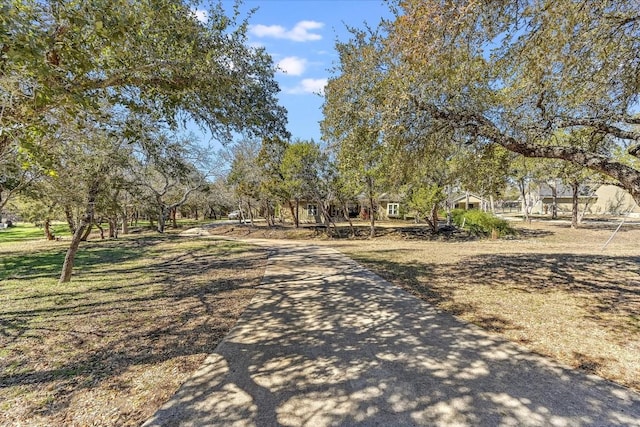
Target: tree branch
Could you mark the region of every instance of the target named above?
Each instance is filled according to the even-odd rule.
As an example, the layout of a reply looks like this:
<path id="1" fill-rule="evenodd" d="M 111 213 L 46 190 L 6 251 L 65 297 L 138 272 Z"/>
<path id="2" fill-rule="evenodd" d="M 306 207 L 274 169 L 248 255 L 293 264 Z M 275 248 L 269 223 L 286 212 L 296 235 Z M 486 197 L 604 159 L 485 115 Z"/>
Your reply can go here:
<path id="1" fill-rule="evenodd" d="M 605 156 L 572 146 L 553 146 L 541 145 L 529 142 L 517 140 L 501 131 L 495 124 L 481 114 L 468 111 L 457 111 L 450 109 L 443 109 L 431 104 L 420 103 L 420 108 L 432 115 L 434 119 L 444 121 L 460 128 L 468 127 L 470 123 L 475 123 L 477 127 L 477 135 L 482 137 L 493 143 L 500 145 L 508 150 L 522 155 L 526 157 L 543 158 L 552 158 L 566 160 L 609 176 L 619 181 L 626 190 L 630 192 L 636 201 L 640 204 L 640 171 L 619 162 L 610 159 Z M 574 126 L 586 125 L 575 123 Z M 590 120 L 583 123 L 592 123 Z M 608 127 L 605 123 L 602 127 Z M 613 130 L 618 129 L 612 126 Z M 640 148 L 636 151 L 640 152 Z"/>
<path id="2" fill-rule="evenodd" d="M 572 119 L 559 123 L 561 128 L 569 127 L 584 126 L 591 127 L 621 139 L 637 141 L 640 142 L 640 133 L 632 131 L 628 131 L 596 119 L 588 118 L 583 119 Z"/>

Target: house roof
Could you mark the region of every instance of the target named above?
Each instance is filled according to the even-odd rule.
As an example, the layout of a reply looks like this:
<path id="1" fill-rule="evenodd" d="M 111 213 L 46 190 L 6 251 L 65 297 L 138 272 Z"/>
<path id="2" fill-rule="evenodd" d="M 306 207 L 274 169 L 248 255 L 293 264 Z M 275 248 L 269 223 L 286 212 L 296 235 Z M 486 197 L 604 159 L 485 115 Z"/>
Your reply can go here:
<path id="1" fill-rule="evenodd" d="M 558 183 L 556 187 L 557 191 L 556 196 L 558 198 L 569 198 L 573 196 L 573 192 L 572 187 L 561 183 Z M 591 186 L 583 184 L 579 186 L 578 191 L 578 197 L 596 197 L 595 191 Z M 549 198 L 553 197 L 552 191 L 551 187 L 547 184 L 542 183 L 540 186 L 539 196 L 542 198 Z"/>
<path id="2" fill-rule="evenodd" d="M 402 197 L 396 193 L 387 193 L 385 192 L 376 197 L 376 200 L 382 202 L 400 202 L 402 199 Z M 367 197 L 364 193 L 360 193 L 357 197 L 358 202 L 359 201 L 364 201 L 368 200 L 368 195 Z"/>
<path id="3" fill-rule="evenodd" d="M 462 201 L 466 201 L 467 195 L 468 194 L 470 198 L 471 197 L 477 199 L 481 201 L 486 201 L 488 200 L 475 194 L 468 192 L 470 193 L 464 193 L 454 197 L 451 201 L 452 203 L 456 203 Z"/>

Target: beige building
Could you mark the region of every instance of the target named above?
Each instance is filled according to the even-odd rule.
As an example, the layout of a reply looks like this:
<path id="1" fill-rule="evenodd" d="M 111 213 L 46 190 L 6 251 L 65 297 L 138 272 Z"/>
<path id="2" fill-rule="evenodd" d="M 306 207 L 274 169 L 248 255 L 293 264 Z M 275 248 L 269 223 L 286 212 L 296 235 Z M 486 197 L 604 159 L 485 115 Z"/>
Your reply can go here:
<path id="1" fill-rule="evenodd" d="M 455 209 L 471 210 L 472 209 L 482 209 L 483 205 L 487 205 L 489 203 L 484 199 L 471 193 L 470 193 L 459 196 L 451 201 L 451 205 Z"/>
<path id="2" fill-rule="evenodd" d="M 630 194 L 623 189 L 614 185 L 601 185 L 594 192 L 587 187 L 580 189 L 578 197 L 578 207 L 579 211 L 591 215 L 622 215 L 630 213 L 640 215 L 640 209 Z M 573 198 L 569 188 L 564 186 L 559 186 L 555 200 L 558 212 L 561 214 L 571 213 L 573 206 Z M 534 205 L 532 209 L 532 213 L 541 214 L 551 214 L 551 207 L 553 199 L 548 188 L 543 188 L 540 193 L 539 200 Z"/>
<path id="3" fill-rule="evenodd" d="M 618 215 L 630 213 L 640 215 L 640 208 L 630 194 L 625 190 L 614 185 L 602 185 L 596 190 L 597 200 L 591 207 L 590 212 L 594 214 L 607 214 Z"/>

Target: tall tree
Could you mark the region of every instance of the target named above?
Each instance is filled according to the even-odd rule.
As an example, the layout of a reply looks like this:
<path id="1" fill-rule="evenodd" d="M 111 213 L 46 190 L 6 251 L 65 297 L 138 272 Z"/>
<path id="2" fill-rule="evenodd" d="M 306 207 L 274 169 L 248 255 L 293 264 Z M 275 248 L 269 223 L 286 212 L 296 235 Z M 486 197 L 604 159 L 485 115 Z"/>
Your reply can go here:
<path id="1" fill-rule="evenodd" d="M 388 64 L 382 43 L 384 30 L 382 27 L 375 30 L 358 31 L 352 29 L 352 39 L 344 43 L 337 43 L 336 48 L 339 55 L 339 62 L 334 70 L 335 76 L 330 79 L 325 90 L 325 101 L 323 106 L 324 118 L 321 124 L 323 138 L 335 152 L 340 173 L 352 182 L 359 183 L 361 191 L 368 201 L 370 225 L 370 237 L 375 237 L 375 214 L 377 199 L 387 172 L 385 162 L 389 146 L 385 143 L 381 120 L 384 110 L 380 108 L 385 102 Z"/>
<path id="2" fill-rule="evenodd" d="M 325 224 L 329 225 L 331 221 L 329 210 L 329 205 L 332 193 L 330 185 L 331 179 L 331 170 L 328 157 L 314 141 L 308 141 L 298 140 L 288 145 L 283 157 L 281 168 L 285 186 L 288 192 L 292 194 L 297 204 L 299 200 L 303 199 L 315 201 Z M 298 215 L 296 211 L 296 226 L 298 226 Z"/>
<path id="3" fill-rule="evenodd" d="M 78 116 L 65 120 L 66 126 L 58 126 L 55 134 L 49 137 L 56 140 L 55 150 L 50 152 L 53 171 L 49 176 L 53 185 L 49 188 L 54 189 L 67 186 L 74 189 L 75 196 L 81 205 L 79 221 L 75 225 L 69 249 L 66 254 L 60 278 L 61 283 L 70 281 L 75 257 L 81 241 L 85 239 L 88 232 L 94 221 L 94 216 L 99 199 L 105 187 L 109 181 L 108 176 L 119 171 L 114 166 L 122 161 L 129 153 L 125 138 L 115 138 L 111 132 L 101 128 L 92 120 L 92 116 Z"/>
<path id="4" fill-rule="evenodd" d="M 640 154 L 640 119 L 635 112 L 640 92 L 639 58 L 637 53 L 640 49 L 640 6 L 636 0 L 576 1 L 530 0 L 511 2 L 499 0 L 483 2 L 463 2 L 432 0 L 402 0 L 397 2 L 397 16 L 386 46 L 396 60 L 393 72 L 411 83 L 411 90 L 395 94 L 395 105 L 428 113 L 428 126 L 435 131 L 447 127 L 455 129 L 457 136 L 476 144 L 497 144 L 524 156 L 564 159 L 615 178 L 640 203 L 640 169 L 621 161 L 611 152 L 603 152 L 576 145 L 552 145 L 547 143 L 550 136 L 559 130 L 583 129 L 609 136 L 631 156 L 637 158 Z M 388 128 L 399 125 L 392 120 L 387 120 Z"/>
<path id="5" fill-rule="evenodd" d="M 262 176 L 261 192 L 265 195 L 267 207 L 271 198 L 283 208 L 287 206 L 297 227 L 299 224 L 292 196 L 285 181 L 282 168 L 282 162 L 290 142 L 280 138 L 263 138 L 257 160 Z M 267 213 L 268 225 L 273 225 L 275 212 Z M 269 221 L 271 214 L 274 217 Z M 281 219 L 284 218 L 281 211 Z"/>
<path id="6" fill-rule="evenodd" d="M 245 209 L 246 207 L 246 214 L 249 215 L 250 222 L 253 226 L 253 211 L 257 206 L 263 179 L 261 172 L 258 165 L 258 157 L 260 149 L 260 144 L 254 140 L 242 140 L 232 147 L 231 151 L 232 155 L 232 159 L 231 168 L 227 177 L 227 182 L 233 187 L 237 200 L 237 205 L 240 211 L 239 221 L 244 221 Z"/>

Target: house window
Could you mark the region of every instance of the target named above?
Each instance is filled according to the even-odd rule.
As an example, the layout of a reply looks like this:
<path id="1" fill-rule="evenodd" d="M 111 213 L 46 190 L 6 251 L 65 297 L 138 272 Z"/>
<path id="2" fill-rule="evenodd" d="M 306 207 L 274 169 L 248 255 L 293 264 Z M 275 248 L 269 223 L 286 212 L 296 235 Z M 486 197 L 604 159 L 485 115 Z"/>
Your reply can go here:
<path id="1" fill-rule="evenodd" d="M 388 203 L 387 206 L 387 215 L 390 216 L 398 216 L 399 212 L 399 203 Z"/>
<path id="2" fill-rule="evenodd" d="M 317 205 L 313 204 L 308 204 L 307 207 L 307 212 L 309 216 L 316 216 L 317 214 Z"/>

